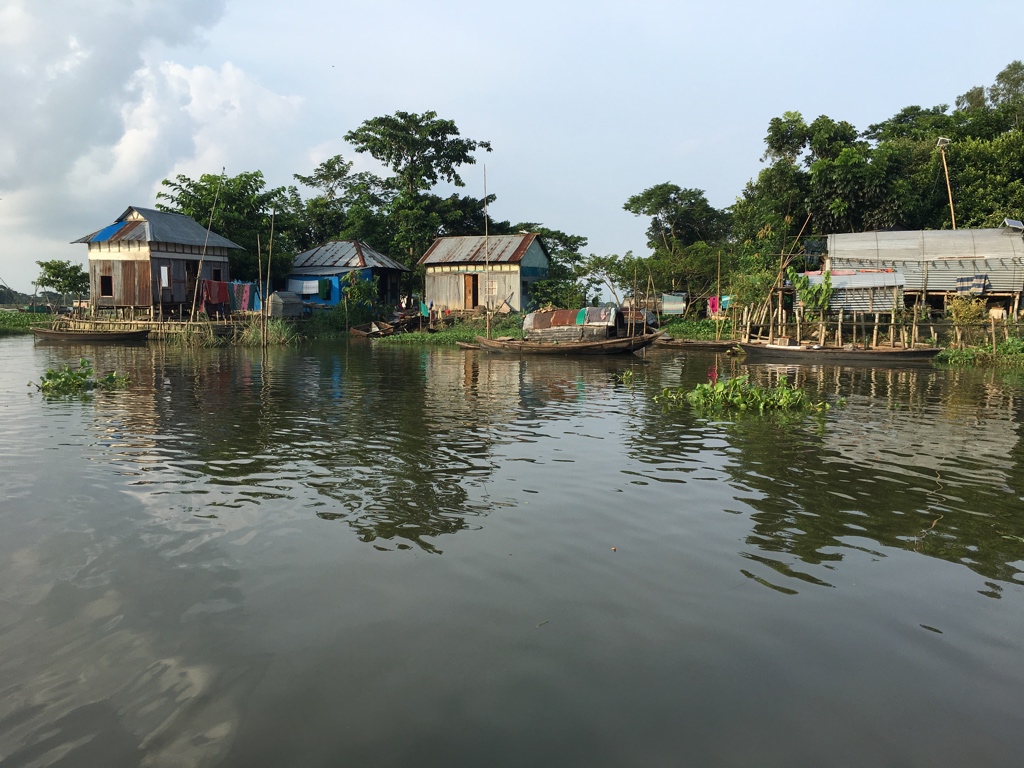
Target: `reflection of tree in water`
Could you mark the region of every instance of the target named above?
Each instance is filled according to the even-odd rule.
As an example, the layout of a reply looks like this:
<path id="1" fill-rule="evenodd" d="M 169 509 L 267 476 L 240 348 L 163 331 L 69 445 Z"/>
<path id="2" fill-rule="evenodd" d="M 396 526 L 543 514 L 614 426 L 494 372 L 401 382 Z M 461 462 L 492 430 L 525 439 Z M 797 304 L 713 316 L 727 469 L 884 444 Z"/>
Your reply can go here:
<path id="1" fill-rule="evenodd" d="M 471 502 L 467 482 L 490 472 L 487 402 L 446 409 L 423 394 L 443 385 L 427 380 L 428 352 L 403 350 L 381 352 L 367 345 L 349 348 L 340 346 L 271 351 L 265 357 L 258 351 L 232 349 L 169 354 L 137 364 L 136 381 L 153 383 L 133 387 L 131 403 L 118 403 L 117 410 L 129 409 L 131 429 L 159 436 L 161 465 L 200 481 L 204 488 L 235 495 L 225 506 L 285 499 L 314 510 L 322 519 L 347 521 L 364 541 L 400 541 L 399 549 L 413 544 L 427 551 L 440 551 L 428 540 L 471 527 L 466 517 L 485 513 L 485 506 Z"/>
<path id="2" fill-rule="evenodd" d="M 1024 530 L 1015 497 L 1007 494 L 1010 477 L 1019 473 L 1020 462 L 1003 457 L 1020 450 L 1014 408 L 1016 396 L 1006 389 L 995 390 L 982 378 L 922 369 L 918 371 L 845 370 L 840 387 L 851 393 L 848 408 L 834 413 L 823 433 L 802 429 L 779 429 L 749 420 L 731 430 L 743 443 L 734 477 L 740 482 L 763 492 L 765 497 L 745 500 L 759 512 L 753 514 L 754 530 L 747 541 L 765 552 L 789 553 L 810 564 L 836 563 L 852 538 L 867 538 L 885 547 L 906 549 L 966 566 L 985 578 L 1011 583 L 1020 571 L 1014 564 L 1024 558 Z"/>
<path id="3" fill-rule="evenodd" d="M 1024 449 L 1017 435 L 1022 416 L 1019 389 L 1002 377 L 978 371 L 941 371 L 928 368 L 893 370 L 753 366 L 748 369 L 754 379 L 769 384 L 783 376 L 823 398 L 848 397 L 847 407 L 832 411 L 823 423 L 810 418 L 789 427 L 760 417 L 743 417 L 711 427 L 687 408 L 666 419 L 658 409 L 643 410 L 631 448 L 644 458 L 652 455 L 640 443 L 674 444 L 677 456 L 700 449 L 693 436 L 712 428 L 731 445 L 725 469 L 736 485 L 754 492 L 736 497 L 756 511 L 750 516 L 753 528 L 746 541 L 759 551 L 743 553 L 745 558 L 785 576 L 810 583 L 825 584 L 828 576 L 803 572 L 785 555 L 826 571 L 840 566 L 844 550 L 859 549 L 882 556 L 871 543 L 911 551 L 964 565 L 990 581 L 988 595 L 999 596 L 998 582 L 1017 583 L 1024 554 L 1024 521 L 1018 512 L 1024 485 Z"/>

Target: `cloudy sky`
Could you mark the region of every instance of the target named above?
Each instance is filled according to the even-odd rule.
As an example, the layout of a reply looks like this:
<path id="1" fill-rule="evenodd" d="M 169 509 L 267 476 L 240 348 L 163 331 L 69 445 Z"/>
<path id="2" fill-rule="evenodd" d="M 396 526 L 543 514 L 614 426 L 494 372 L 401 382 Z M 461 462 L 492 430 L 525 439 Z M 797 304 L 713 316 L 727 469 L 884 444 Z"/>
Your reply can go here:
<path id="1" fill-rule="evenodd" d="M 365 119 L 394 112 L 435 110 L 471 138 L 492 141 L 494 151 L 486 155 L 488 190 L 499 197 L 491 213 L 497 218 L 534 221 L 589 238 L 588 252 L 644 252 L 644 222 L 621 209 L 626 198 L 660 181 L 704 189 L 714 206 L 728 207 L 759 168 L 768 120 L 787 110 L 848 120 L 863 129 L 907 105 L 949 103 L 973 85 L 988 85 L 1007 63 L 1024 57 L 1019 3 L 897 0 L 849 2 L 522 0 L 512 3 L 451 0 L 384 0 L 358 3 L 310 0 L 0 0 L 0 280 L 29 293 L 39 259 L 85 260 L 85 247 L 68 242 L 113 221 L 128 205 L 153 206 L 161 179 L 180 173 L 263 171 L 272 186 L 288 184 L 334 154 L 343 153 L 361 169 L 376 169 L 367 157 L 353 154 L 341 137 Z M 472 194 L 483 194 L 480 165 L 463 173 Z"/>

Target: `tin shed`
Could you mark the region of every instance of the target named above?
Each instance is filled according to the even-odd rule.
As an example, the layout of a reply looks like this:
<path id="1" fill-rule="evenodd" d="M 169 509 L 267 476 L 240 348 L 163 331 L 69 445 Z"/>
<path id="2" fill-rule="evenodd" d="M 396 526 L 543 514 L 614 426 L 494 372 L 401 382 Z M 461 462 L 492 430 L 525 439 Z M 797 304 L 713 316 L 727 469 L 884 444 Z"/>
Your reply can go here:
<path id="1" fill-rule="evenodd" d="M 1018 227 L 1008 225 L 1004 228 L 889 232 L 875 232 L 829 235 L 825 268 L 832 271 L 892 269 L 905 276 L 905 294 L 927 296 L 952 292 L 979 293 L 1012 298 L 1017 303 L 1024 288 L 1024 238 Z"/>
<path id="2" fill-rule="evenodd" d="M 522 311 L 530 304 L 530 285 L 547 277 L 550 257 L 541 237 L 535 233 L 509 235 L 446 237 L 436 239 L 419 261 L 425 268 L 425 300 L 442 309 L 471 310 L 481 305 L 497 308 L 506 302 L 513 311 Z"/>
<path id="3" fill-rule="evenodd" d="M 362 279 L 378 278 L 378 298 L 383 304 L 398 305 L 400 297 L 400 281 L 402 273 L 410 271 L 406 266 L 358 240 L 333 240 L 298 254 L 295 258 L 288 280 L 288 290 L 300 296 L 304 301 L 316 304 L 335 305 L 341 300 L 341 281 L 352 272 L 358 272 Z"/>

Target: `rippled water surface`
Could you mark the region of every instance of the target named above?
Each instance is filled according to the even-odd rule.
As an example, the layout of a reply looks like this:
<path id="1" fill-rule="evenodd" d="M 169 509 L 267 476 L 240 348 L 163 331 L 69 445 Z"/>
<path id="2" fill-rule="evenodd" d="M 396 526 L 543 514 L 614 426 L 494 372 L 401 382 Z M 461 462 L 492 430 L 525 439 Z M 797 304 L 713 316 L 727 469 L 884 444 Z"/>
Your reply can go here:
<path id="1" fill-rule="evenodd" d="M 972 371 L 749 367 L 757 380 L 786 376 L 826 398 L 846 397 L 847 407 L 791 425 L 751 418 L 726 423 L 663 408 L 652 400 L 661 388 L 749 370 L 731 359 L 658 350 L 644 359 L 528 359 L 342 342 L 293 349 L 180 351 L 159 346 L 64 348 L 0 337 L 0 764 L 7 766 L 449 766 L 453 765 L 1018 766 L 1024 753 L 1024 450 L 1019 439 L 1024 381 L 1010 374 Z M 45 401 L 25 383 L 82 354 L 133 377 L 130 389 L 83 400 Z"/>

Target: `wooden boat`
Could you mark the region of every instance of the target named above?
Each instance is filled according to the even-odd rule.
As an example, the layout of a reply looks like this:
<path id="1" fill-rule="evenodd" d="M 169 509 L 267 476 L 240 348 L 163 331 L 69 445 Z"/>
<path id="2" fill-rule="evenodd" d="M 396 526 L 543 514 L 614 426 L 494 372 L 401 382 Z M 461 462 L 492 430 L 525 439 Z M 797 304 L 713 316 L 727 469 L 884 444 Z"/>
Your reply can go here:
<path id="1" fill-rule="evenodd" d="M 736 346 L 736 342 L 728 340 L 700 340 L 676 339 L 669 337 L 663 337 L 656 342 L 657 347 L 668 347 L 687 350 L 702 351 L 725 351 Z"/>
<path id="2" fill-rule="evenodd" d="M 508 338 L 488 339 L 478 336 L 474 339 L 481 349 L 493 352 L 519 354 L 594 355 L 631 353 L 651 345 L 661 336 L 662 332 L 590 341 L 577 341 L 551 342 L 516 340 Z"/>
<path id="3" fill-rule="evenodd" d="M 855 364 L 878 365 L 896 365 L 928 363 L 940 352 L 942 348 L 872 348 L 868 349 L 843 347 L 792 346 L 772 344 L 741 343 L 737 345 L 746 355 L 749 362 L 782 362 L 844 365 Z"/>
<path id="4" fill-rule="evenodd" d="M 384 321 L 374 321 L 350 327 L 350 335 L 371 338 L 375 338 L 394 334 L 394 327 Z"/>
<path id="5" fill-rule="evenodd" d="M 82 330 L 33 328 L 32 332 L 39 340 L 79 343 L 129 343 L 145 341 L 150 333 L 149 329 L 135 330 L 104 330 L 94 329 Z"/>
<path id="6" fill-rule="evenodd" d="M 464 350 L 478 350 L 482 347 L 478 344 L 456 341 L 456 346 Z"/>

